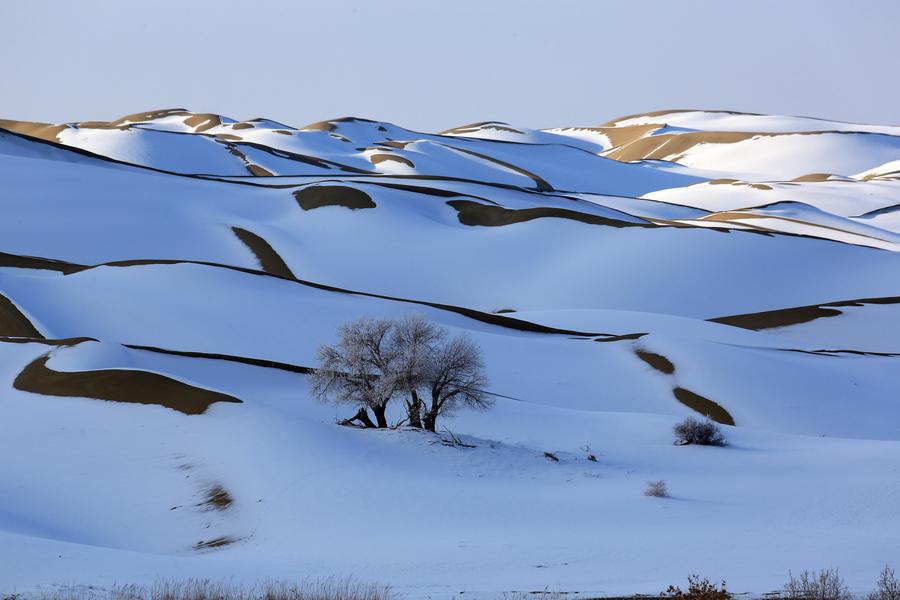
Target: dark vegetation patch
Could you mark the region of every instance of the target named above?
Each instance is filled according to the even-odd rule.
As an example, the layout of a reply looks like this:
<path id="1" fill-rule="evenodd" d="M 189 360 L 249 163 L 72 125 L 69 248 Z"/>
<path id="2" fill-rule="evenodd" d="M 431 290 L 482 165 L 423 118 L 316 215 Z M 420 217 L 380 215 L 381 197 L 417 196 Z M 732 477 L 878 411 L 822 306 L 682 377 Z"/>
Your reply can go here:
<path id="1" fill-rule="evenodd" d="M 666 374 L 672 374 L 675 370 L 675 366 L 669 359 L 659 354 L 639 349 L 634 352 L 640 359 L 655 369 Z"/>
<path id="2" fill-rule="evenodd" d="M 360 209 L 375 208 L 376 204 L 368 194 L 358 189 L 349 186 L 329 185 L 313 185 L 294 191 L 293 196 L 303 210 L 311 210 L 326 206 L 342 206 L 354 210 Z"/>
<path id="3" fill-rule="evenodd" d="M 45 366 L 50 355 L 43 355 L 26 366 L 13 382 L 14 389 L 44 395 L 68 397 L 82 397 L 116 402 L 159 405 L 190 415 L 202 414 L 215 402 L 242 403 L 239 399 L 229 395 L 197 387 L 159 374 L 129 369 L 110 369 L 68 372 L 55 371 Z"/>
<path id="4" fill-rule="evenodd" d="M 752 330 L 760 330 L 806 323 L 819 318 L 837 316 L 843 314 L 839 307 L 858 307 L 870 304 L 900 304 L 900 296 L 884 297 L 857 299 L 805 306 L 766 311 L 708 319 L 709 321 Z"/>
<path id="5" fill-rule="evenodd" d="M 245 229 L 237 227 L 232 227 L 232 230 L 241 242 L 245 244 L 257 258 L 263 271 L 275 275 L 291 279 L 296 277 L 282 258 L 271 246 L 265 239 Z"/>
<path id="6" fill-rule="evenodd" d="M 731 426 L 735 425 L 735 421 L 725 408 L 715 402 L 696 393 L 681 387 L 677 387 L 673 389 L 673 393 L 677 400 L 688 407 L 702 415 L 707 417 L 718 423 Z"/>
<path id="7" fill-rule="evenodd" d="M 618 228 L 627 227 L 656 227 L 649 223 L 638 223 L 615 219 L 571 210 L 552 207 L 540 207 L 521 209 L 511 209 L 499 206 L 489 205 L 467 200 L 451 200 L 446 203 L 457 210 L 459 222 L 464 225 L 475 226 L 502 226 L 530 221 L 539 218 L 560 218 L 573 220 L 588 224 L 609 226 Z"/>
<path id="8" fill-rule="evenodd" d="M 12 337 L 40 338 L 44 337 L 34 326 L 28 318 L 17 308 L 15 304 L 4 295 L 0 293 L 0 335 Z"/>

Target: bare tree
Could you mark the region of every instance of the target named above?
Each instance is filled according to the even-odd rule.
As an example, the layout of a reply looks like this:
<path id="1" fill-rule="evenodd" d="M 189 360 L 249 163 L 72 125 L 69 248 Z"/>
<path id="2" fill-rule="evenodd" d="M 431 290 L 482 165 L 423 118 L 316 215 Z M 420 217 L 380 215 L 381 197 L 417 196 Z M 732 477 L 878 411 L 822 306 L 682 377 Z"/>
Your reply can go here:
<path id="1" fill-rule="evenodd" d="M 363 318 L 351 323 L 341 325 L 338 330 L 339 341 L 335 346 L 321 345 L 317 353 L 319 368 L 312 370 L 312 394 L 321 401 L 332 400 L 336 403 L 354 405 L 359 408 L 357 414 L 347 421 L 359 420 L 365 426 L 387 427 L 386 410 L 389 401 L 399 390 L 402 382 L 397 378 L 399 358 L 397 344 L 393 341 L 394 325 L 392 321 Z M 370 408 L 375 417 L 374 424 L 367 414 Z"/>
<path id="2" fill-rule="evenodd" d="M 483 391 L 487 384 L 481 351 L 478 345 L 466 334 L 462 334 L 435 347 L 428 358 L 428 366 L 423 385 L 430 395 L 430 403 L 426 408 L 423 422 L 425 429 L 435 432 L 437 418 L 442 415 L 450 415 L 461 407 L 485 409 L 493 405 L 493 399 Z"/>
<path id="3" fill-rule="evenodd" d="M 876 589 L 867 596 L 867 600 L 900 600 L 900 582 L 895 575 L 894 570 L 887 565 L 885 565 L 876 583 Z"/>
<path id="4" fill-rule="evenodd" d="M 494 402 L 483 389 L 487 385 L 481 351 L 477 344 L 465 334 L 450 339 L 446 329 L 430 323 L 419 315 L 410 315 L 396 321 L 363 318 L 338 328 L 338 343 L 334 346 L 323 345 L 318 350 L 318 367 L 311 372 L 312 394 L 320 400 L 358 406 L 358 413 L 345 422 L 358 421 L 367 427 L 387 427 L 386 408 L 393 397 L 403 396 L 410 426 L 435 431 L 438 416 L 451 414 L 462 407 L 486 409 Z M 369 409 L 375 415 L 375 423 L 368 416 Z"/>
<path id="5" fill-rule="evenodd" d="M 819 571 L 803 571 L 798 578 L 789 572 L 789 580 L 784 586 L 784 596 L 789 600 L 853 600 L 853 596 L 847 588 L 837 569 L 823 569 Z"/>
<path id="6" fill-rule="evenodd" d="M 394 346 L 393 352 L 397 357 L 396 376 L 399 388 L 406 393 L 405 401 L 409 425 L 415 428 L 422 428 L 425 406 L 418 393 L 425 383 L 431 368 L 431 360 L 440 344 L 444 341 L 447 335 L 446 330 L 427 321 L 420 315 L 408 315 L 396 322 L 396 329 L 392 339 Z"/>

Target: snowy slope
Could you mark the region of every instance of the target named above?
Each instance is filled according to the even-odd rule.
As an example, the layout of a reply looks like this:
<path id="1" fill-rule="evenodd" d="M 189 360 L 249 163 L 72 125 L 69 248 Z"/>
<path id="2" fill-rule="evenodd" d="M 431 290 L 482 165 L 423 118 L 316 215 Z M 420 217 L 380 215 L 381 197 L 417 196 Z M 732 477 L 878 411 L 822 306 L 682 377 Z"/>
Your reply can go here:
<path id="1" fill-rule="evenodd" d="M 430 134 L 365 119 L 343 118 L 300 127 L 171 109 L 102 121 L 52 125 L 0 121 L 0 415 L 0 477 L 0 593 L 57 582 L 101 585 L 166 576 L 225 577 L 241 580 L 346 575 L 390 584 L 410 598 L 495 597 L 503 592 L 551 589 L 587 596 L 656 592 L 694 572 L 727 579 L 731 590 L 761 593 L 780 587 L 789 570 L 837 566 L 855 591 L 867 588 L 884 562 L 900 555 L 900 515 L 895 508 L 900 468 L 900 197 L 898 128 L 829 122 L 814 119 L 697 111 L 631 116 L 598 126 L 536 130 L 490 121 Z M 337 325 L 361 316 L 398 317 L 412 313 L 473 337 L 483 349 L 496 405 L 486 413 L 461 413 L 444 424 L 472 447 L 447 446 L 436 436 L 406 429 L 365 431 L 335 425 L 348 409 L 318 404 L 308 397 L 306 375 L 319 344 L 333 342 Z M 708 409 L 727 423 L 728 448 L 675 447 L 670 430 L 675 421 Z M 650 479 L 666 479 L 672 499 L 642 496 Z M 672 155 L 650 147 L 659 141 L 679 150 Z M 588 462 L 586 444 L 600 459 Z"/>

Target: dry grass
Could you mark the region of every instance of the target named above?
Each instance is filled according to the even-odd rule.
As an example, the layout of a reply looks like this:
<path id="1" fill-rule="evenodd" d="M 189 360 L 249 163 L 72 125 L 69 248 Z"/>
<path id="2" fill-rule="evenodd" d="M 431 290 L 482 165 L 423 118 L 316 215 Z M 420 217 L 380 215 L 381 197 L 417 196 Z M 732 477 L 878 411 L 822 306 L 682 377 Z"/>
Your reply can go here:
<path id="1" fill-rule="evenodd" d="M 668 497 L 667 486 L 665 480 L 649 481 L 644 492 L 644 496 L 664 498 Z"/>
<path id="2" fill-rule="evenodd" d="M 364 584 L 349 578 L 342 579 L 330 578 L 297 583 L 272 581 L 250 584 L 241 584 L 231 581 L 190 578 L 183 580 L 159 580 L 149 585 L 116 585 L 108 589 L 80 586 L 56 587 L 51 590 L 44 589 L 31 593 L 0 595 L 5 600 L 224 600 L 396 600 L 396 595 L 389 586 Z"/>

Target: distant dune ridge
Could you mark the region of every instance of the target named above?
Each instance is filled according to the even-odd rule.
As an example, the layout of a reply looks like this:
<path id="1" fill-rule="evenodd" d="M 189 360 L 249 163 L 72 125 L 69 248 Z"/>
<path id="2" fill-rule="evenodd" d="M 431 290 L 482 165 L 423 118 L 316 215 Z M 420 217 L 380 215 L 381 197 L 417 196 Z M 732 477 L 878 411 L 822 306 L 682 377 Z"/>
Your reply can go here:
<path id="1" fill-rule="evenodd" d="M 45 124 L 0 119 L 0 408 L 0 580 L 0 594 L 61 581 L 99 585 L 186 575 L 244 580 L 345 575 L 389 584 L 409 598 L 494 597 L 505 591 L 550 589 L 592 595 L 655 593 L 693 572 L 728 580 L 730 590 L 763 593 L 780 587 L 789 569 L 837 567 L 853 589 L 862 590 L 900 551 L 897 474 L 900 467 L 900 128 L 725 111 L 674 110 L 622 117 L 599 125 L 538 130 L 489 120 L 431 134 L 360 118 L 342 118 L 295 127 L 265 119 L 240 120 L 177 108 L 129 115 L 112 121 Z M 376 432 L 339 427 L 346 410 L 313 402 L 306 379 L 319 345 L 334 342 L 337 325 L 363 316 L 393 318 L 416 312 L 455 333 L 466 332 L 483 348 L 495 408 L 447 420 L 458 446 L 406 428 Z M 729 447 L 673 446 L 672 426 L 683 418 L 704 415 L 723 424 Z M 665 480 L 670 498 L 645 497 L 646 481 Z"/>

